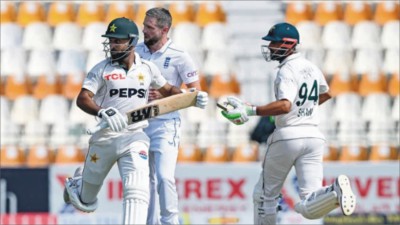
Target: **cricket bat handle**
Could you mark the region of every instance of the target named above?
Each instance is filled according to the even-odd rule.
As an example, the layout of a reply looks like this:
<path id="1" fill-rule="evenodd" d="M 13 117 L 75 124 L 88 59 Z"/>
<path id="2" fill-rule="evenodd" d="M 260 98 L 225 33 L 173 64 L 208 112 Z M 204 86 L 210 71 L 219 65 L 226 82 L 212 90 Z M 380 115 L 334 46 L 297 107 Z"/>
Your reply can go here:
<path id="1" fill-rule="evenodd" d="M 108 127 L 108 123 L 107 122 L 103 120 L 94 127 L 90 128 L 87 129 L 86 132 L 88 135 L 91 135 L 103 129 Z"/>

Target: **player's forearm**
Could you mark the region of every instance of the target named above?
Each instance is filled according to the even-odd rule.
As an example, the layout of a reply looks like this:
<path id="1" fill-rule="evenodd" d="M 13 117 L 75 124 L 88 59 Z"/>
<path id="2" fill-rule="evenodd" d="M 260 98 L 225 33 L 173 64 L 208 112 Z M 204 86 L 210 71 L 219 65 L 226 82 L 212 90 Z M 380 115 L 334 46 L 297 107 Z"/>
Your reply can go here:
<path id="1" fill-rule="evenodd" d="M 164 86 L 157 90 L 165 97 L 166 97 L 177 94 L 182 93 L 181 89 L 167 83 Z"/>
<path id="2" fill-rule="evenodd" d="M 331 98 L 331 96 L 329 92 L 321 94 L 319 96 L 319 105 L 323 104 L 323 103 Z"/>
<path id="3" fill-rule="evenodd" d="M 93 94 L 89 93 L 89 91 L 85 89 L 82 89 L 77 98 L 76 105 L 85 112 L 89 114 L 97 116 L 98 112 L 101 108 L 92 100 Z"/>
<path id="4" fill-rule="evenodd" d="M 283 114 L 287 114 L 290 110 L 291 106 L 291 104 L 288 100 L 284 99 L 285 100 L 281 100 L 270 103 L 266 105 L 256 107 L 256 115 L 263 116 L 274 116 Z"/>
<path id="5" fill-rule="evenodd" d="M 201 91 L 202 89 L 199 81 L 197 81 L 190 83 L 186 84 L 186 86 L 189 90 L 191 88 L 197 88 L 195 89 Z"/>

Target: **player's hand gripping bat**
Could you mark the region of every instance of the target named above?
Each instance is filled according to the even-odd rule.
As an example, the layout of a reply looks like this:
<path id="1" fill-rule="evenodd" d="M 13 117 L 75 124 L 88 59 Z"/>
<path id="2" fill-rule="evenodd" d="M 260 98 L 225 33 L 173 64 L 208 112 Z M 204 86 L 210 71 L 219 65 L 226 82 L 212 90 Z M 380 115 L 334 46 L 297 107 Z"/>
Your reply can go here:
<path id="1" fill-rule="evenodd" d="M 196 104 L 196 98 L 199 91 L 190 92 L 182 93 L 174 95 L 164 98 L 153 101 L 143 106 L 130 111 L 126 113 L 128 120 L 128 124 L 132 124 L 135 123 L 162 115 L 171 112 L 197 105 Z M 102 121 L 94 127 L 86 130 L 87 134 L 91 135 L 95 133 L 100 130 L 108 127 L 107 121 Z"/>

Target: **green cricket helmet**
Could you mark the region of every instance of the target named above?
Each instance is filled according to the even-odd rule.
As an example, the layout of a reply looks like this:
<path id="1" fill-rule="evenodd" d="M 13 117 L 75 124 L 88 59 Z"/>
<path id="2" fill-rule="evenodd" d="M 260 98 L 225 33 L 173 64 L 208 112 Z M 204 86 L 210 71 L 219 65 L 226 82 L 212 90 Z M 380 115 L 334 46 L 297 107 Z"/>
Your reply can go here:
<path id="1" fill-rule="evenodd" d="M 280 60 L 288 56 L 289 53 L 293 52 L 296 45 L 300 43 L 300 36 L 298 31 L 294 25 L 287 23 L 278 23 L 271 28 L 266 36 L 262 37 L 262 40 L 274 42 L 279 42 L 282 44 L 278 47 L 270 47 L 267 45 L 262 45 L 261 47 L 262 53 L 264 57 L 267 61 L 276 60 Z"/>
<path id="2" fill-rule="evenodd" d="M 130 39 L 130 40 L 125 51 L 112 52 L 109 40 L 103 43 L 104 47 L 104 51 L 106 52 L 106 56 L 111 55 L 112 60 L 118 61 L 126 57 L 130 51 L 132 47 L 136 46 L 139 38 L 139 33 L 137 25 L 131 20 L 122 16 L 121 18 L 117 18 L 111 21 L 108 26 L 106 33 L 101 36 L 110 39 L 110 38 L 121 39 Z"/>

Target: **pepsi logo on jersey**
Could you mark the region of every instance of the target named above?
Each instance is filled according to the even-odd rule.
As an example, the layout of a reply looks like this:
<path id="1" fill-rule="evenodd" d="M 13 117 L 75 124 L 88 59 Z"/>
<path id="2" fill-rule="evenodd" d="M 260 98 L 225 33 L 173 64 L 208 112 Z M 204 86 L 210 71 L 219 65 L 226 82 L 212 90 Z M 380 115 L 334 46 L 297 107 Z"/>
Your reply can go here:
<path id="1" fill-rule="evenodd" d="M 130 98 L 133 96 L 137 95 L 138 98 L 144 98 L 146 94 L 146 89 L 125 88 L 124 88 L 121 88 L 117 89 L 110 89 L 109 93 L 110 95 L 110 97 L 112 97 L 116 95 L 121 98 Z"/>

